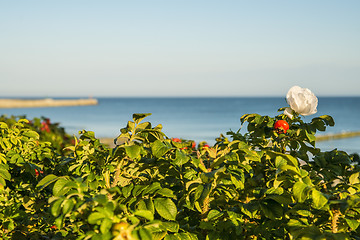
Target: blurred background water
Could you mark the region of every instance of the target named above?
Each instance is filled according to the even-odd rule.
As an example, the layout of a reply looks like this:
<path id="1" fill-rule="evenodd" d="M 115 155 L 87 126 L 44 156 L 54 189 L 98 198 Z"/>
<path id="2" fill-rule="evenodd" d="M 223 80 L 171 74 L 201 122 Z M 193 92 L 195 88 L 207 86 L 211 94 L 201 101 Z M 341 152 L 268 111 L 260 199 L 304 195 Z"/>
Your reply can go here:
<path id="1" fill-rule="evenodd" d="M 249 113 L 256 113 L 273 117 L 281 113 L 277 109 L 288 106 L 284 98 L 276 97 L 240 97 L 238 98 L 98 98 L 99 104 L 91 106 L 28 108 L 0 109 L 0 114 L 13 115 L 17 116 L 24 115 L 28 118 L 40 117 L 42 116 L 50 118 L 52 122 L 58 122 L 68 133 L 77 135 L 79 130 L 87 130 L 95 132 L 96 137 L 105 137 L 116 138 L 120 133 L 120 129 L 126 126 L 128 120 L 132 120 L 132 113 L 153 113 L 145 120 L 151 122 L 153 126 L 163 124 L 163 132 L 169 137 L 175 137 L 195 140 L 196 142 L 205 141 L 212 145 L 221 133 L 225 135 L 228 130 L 237 131 L 240 127 L 240 116 Z M 335 126 L 327 128 L 326 132 L 320 132 L 320 134 L 336 133 L 352 131 L 360 131 L 360 97 L 319 97 L 318 112 L 314 115 L 303 117 L 304 122 L 310 122 L 313 117 L 324 115 L 331 115 L 335 121 Z M 360 153 L 360 137 L 318 142 L 317 146 L 324 150 L 331 150 L 335 148 L 352 153 Z"/>

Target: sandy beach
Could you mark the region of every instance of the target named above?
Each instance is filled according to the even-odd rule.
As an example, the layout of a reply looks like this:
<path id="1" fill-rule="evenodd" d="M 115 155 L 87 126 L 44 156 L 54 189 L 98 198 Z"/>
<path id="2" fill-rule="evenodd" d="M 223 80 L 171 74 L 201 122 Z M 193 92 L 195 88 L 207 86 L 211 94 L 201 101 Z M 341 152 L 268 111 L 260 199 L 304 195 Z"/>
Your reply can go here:
<path id="1" fill-rule="evenodd" d="M 97 99 L 90 98 L 86 99 L 57 99 L 47 98 L 45 99 L 33 99 L 29 100 L 25 99 L 0 99 L 0 108 L 23 108 L 44 107 L 50 107 L 71 106 L 95 105 L 99 104 L 98 103 Z"/>

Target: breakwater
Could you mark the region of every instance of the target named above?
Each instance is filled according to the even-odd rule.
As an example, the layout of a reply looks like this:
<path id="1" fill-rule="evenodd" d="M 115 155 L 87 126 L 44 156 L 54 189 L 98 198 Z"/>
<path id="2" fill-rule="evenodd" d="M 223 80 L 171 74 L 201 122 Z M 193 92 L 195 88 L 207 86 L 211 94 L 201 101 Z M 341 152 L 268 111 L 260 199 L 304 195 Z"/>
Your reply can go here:
<path id="1" fill-rule="evenodd" d="M 348 132 L 334 133 L 323 135 L 316 136 L 316 141 L 326 141 L 336 139 L 350 138 L 355 137 L 360 137 L 360 131 L 351 131 L 353 132 Z"/>
<path id="2" fill-rule="evenodd" d="M 24 108 L 45 107 L 50 107 L 71 106 L 94 105 L 95 105 L 99 104 L 98 103 L 97 99 L 90 98 L 86 99 L 57 99 L 47 98 L 45 99 L 30 99 L 32 100 L 24 99 L 0 99 L 0 108 Z"/>

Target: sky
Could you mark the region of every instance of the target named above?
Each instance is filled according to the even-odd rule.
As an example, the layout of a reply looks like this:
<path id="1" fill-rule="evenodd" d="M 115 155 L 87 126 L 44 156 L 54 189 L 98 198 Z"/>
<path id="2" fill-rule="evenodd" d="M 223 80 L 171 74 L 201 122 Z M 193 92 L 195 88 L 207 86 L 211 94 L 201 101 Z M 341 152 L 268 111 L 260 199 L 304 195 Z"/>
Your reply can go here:
<path id="1" fill-rule="evenodd" d="M 360 0 L 330 0 L 305 1 L 265 0 L 250 1 L 236 0 L 134 0 L 130 1 L 114 0 L 60 0 L 56 1 L 40 0 L 0 0 L 0 97 L 166 97 L 285 96 L 289 88 L 295 85 L 308 88 L 318 96 L 360 96 Z"/>

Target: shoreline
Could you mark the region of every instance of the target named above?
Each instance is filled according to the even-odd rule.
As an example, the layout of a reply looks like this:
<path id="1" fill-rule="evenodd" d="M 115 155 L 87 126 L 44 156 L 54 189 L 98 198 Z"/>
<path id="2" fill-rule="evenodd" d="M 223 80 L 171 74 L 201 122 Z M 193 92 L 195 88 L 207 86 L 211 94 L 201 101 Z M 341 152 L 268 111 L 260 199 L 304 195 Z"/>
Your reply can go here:
<path id="1" fill-rule="evenodd" d="M 326 141 L 339 139 L 348 138 L 359 137 L 360 135 L 360 131 L 351 131 L 353 132 L 349 132 L 333 133 L 327 134 L 316 136 L 316 141 Z"/>
<path id="2" fill-rule="evenodd" d="M 349 138 L 360 137 L 360 131 L 356 131 L 352 132 L 346 132 L 336 133 L 332 133 L 316 136 L 316 141 L 318 142 L 322 142 L 340 139 Z M 108 137 L 101 137 L 99 138 L 101 143 L 108 145 L 112 147 L 115 147 L 114 140 L 117 137 L 112 138 Z"/>
<path id="3" fill-rule="evenodd" d="M 99 100 L 91 98 L 83 99 L 58 99 L 46 98 L 44 99 L 36 99 L 32 100 L 22 99 L 0 99 L 0 108 L 25 108 L 46 107 L 51 107 L 72 106 L 96 105 L 97 105 Z"/>

